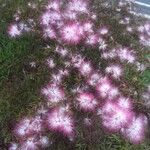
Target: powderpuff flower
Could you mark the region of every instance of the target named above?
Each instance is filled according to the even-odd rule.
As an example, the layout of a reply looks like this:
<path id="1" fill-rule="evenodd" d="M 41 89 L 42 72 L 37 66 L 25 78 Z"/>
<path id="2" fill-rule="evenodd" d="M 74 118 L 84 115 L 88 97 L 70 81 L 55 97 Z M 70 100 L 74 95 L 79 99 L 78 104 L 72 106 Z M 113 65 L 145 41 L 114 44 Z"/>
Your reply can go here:
<path id="1" fill-rule="evenodd" d="M 79 44 L 83 37 L 83 30 L 82 26 L 77 22 L 73 21 L 71 22 L 69 22 L 64 25 L 60 30 L 60 34 L 62 41 L 63 41 L 68 44 Z"/>
<path id="2" fill-rule="evenodd" d="M 71 66 L 71 64 L 72 66 L 71 61 L 64 61 L 65 68 L 67 68 Z"/>
<path id="3" fill-rule="evenodd" d="M 88 84 L 92 86 L 96 86 L 99 82 L 101 78 L 101 75 L 98 73 L 95 72 L 91 74 L 90 75 L 87 80 Z"/>
<path id="4" fill-rule="evenodd" d="M 76 87 L 75 87 L 72 89 L 71 90 L 72 93 L 75 94 L 80 93 L 86 90 L 86 89 L 85 85 L 84 87 L 78 86 Z"/>
<path id="5" fill-rule="evenodd" d="M 29 25 L 25 24 L 27 23 L 21 22 L 18 24 L 19 29 L 23 32 L 27 32 L 31 31 L 31 28 L 27 26 Z"/>
<path id="6" fill-rule="evenodd" d="M 139 26 L 137 30 L 141 33 L 150 35 L 150 22 L 148 22 L 143 25 Z"/>
<path id="7" fill-rule="evenodd" d="M 37 117 L 32 118 L 29 129 L 31 131 L 29 132 L 37 133 L 41 132 L 43 128 L 42 129 L 43 123 L 43 121 L 40 116 L 35 116 Z"/>
<path id="8" fill-rule="evenodd" d="M 118 87 L 112 86 L 112 87 L 109 91 L 107 96 L 108 96 L 109 99 L 112 99 L 116 97 L 120 94 Z"/>
<path id="9" fill-rule="evenodd" d="M 49 26 L 45 28 L 43 28 L 43 37 L 45 38 L 56 39 L 57 37 L 57 36 L 56 32 L 54 28 L 50 26 Z"/>
<path id="10" fill-rule="evenodd" d="M 112 87 L 111 83 L 110 82 L 108 79 L 109 78 L 102 78 L 100 82 L 97 86 L 96 88 L 98 92 L 98 94 L 102 97 L 106 97 L 108 95 L 109 91 Z"/>
<path id="11" fill-rule="evenodd" d="M 12 37 L 16 37 L 21 35 L 22 34 L 22 30 L 19 28 L 18 24 L 14 24 L 16 23 L 9 25 L 8 30 L 8 34 Z"/>
<path id="12" fill-rule="evenodd" d="M 26 118 L 22 120 L 16 125 L 16 126 L 14 130 L 14 134 L 19 137 L 23 137 L 28 134 L 29 134 L 29 128 L 31 121 L 31 119 L 30 118 Z"/>
<path id="13" fill-rule="evenodd" d="M 145 34 L 140 34 L 139 37 L 141 43 L 146 46 L 150 46 L 150 36 L 144 35 Z"/>
<path id="14" fill-rule="evenodd" d="M 113 86 L 110 81 L 107 77 L 103 77 L 102 79 L 101 77 L 99 84 L 98 83 L 96 89 L 98 93 L 102 98 L 106 98 L 107 97 L 111 99 L 112 99 L 118 95 L 119 93 L 119 92 L 118 88 Z"/>
<path id="15" fill-rule="evenodd" d="M 68 53 L 68 49 L 67 48 L 59 47 L 60 46 L 56 47 L 55 51 L 63 57 L 65 57 Z"/>
<path id="16" fill-rule="evenodd" d="M 67 11 L 66 9 L 63 13 L 63 18 L 66 20 L 77 20 L 78 19 L 78 15 L 79 15 L 76 11 L 72 11 L 67 9 Z"/>
<path id="17" fill-rule="evenodd" d="M 59 74 L 62 76 L 68 76 L 69 74 L 69 70 L 65 69 L 63 70 L 59 70 Z"/>
<path id="18" fill-rule="evenodd" d="M 94 46 L 98 44 L 99 42 L 100 36 L 97 34 L 92 34 L 88 35 L 88 36 L 85 41 L 86 44 L 89 45 Z"/>
<path id="19" fill-rule="evenodd" d="M 50 24 L 50 15 L 49 11 L 46 11 L 46 12 L 42 14 L 41 19 L 41 24 L 47 26 Z"/>
<path id="20" fill-rule="evenodd" d="M 19 122 L 14 130 L 15 135 L 19 137 L 22 137 L 37 133 L 41 132 L 42 130 L 42 122 L 41 118 L 37 116 L 38 117 L 32 118 L 26 118 L 22 120 Z"/>
<path id="21" fill-rule="evenodd" d="M 56 85 L 61 83 L 63 78 L 63 75 L 59 73 L 55 74 L 52 74 L 51 76 L 51 80 L 55 85 L 56 83 Z"/>
<path id="22" fill-rule="evenodd" d="M 88 12 L 88 16 L 93 20 L 95 21 L 97 18 L 97 17 L 96 13 L 92 12 Z"/>
<path id="23" fill-rule="evenodd" d="M 117 101 L 117 105 L 122 108 L 125 109 L 132 110 L 132 102 L 130 98 L 126 97 L 120 96 Z"/>
<path id="24" fill-rule="evenodd" d="M 124 137 L 128 139 L 128 140 L 134 144 L 138 144 L 142 142 L 143 142 L 143 141 L 145 137 L 145 129 L 147 128 L 148 122 L 147 117 L 143 115 L 139 115 L 139 116 L 136 117 L 136 115 L 131 122 L 128 127 L 124 128 L 122 128 L 121 132 Z"/>
<path id="25" fill-rule="evenodd" d="M 88 92 L 83 92 L 85 93 L 80 93 L 77 98 L 77 100 L 79 103 L 80 108 L 85 111 L 93 111 L 97 105 L 98 103 L 93 94 Z"/>
<path id="26" fill-rule="evenodd" d="M 48 137 L 44 136 L 31 136 L 26 139 L 22 141 L 21 142 L 19 148 L 19 150 L 39 150 L 39 148 L 45 148 L 49 146 L 49 141 Z M 17 148 L 16 150 L 18 150 Z"/>
<path id="27" fill-rule="evenodd" d="M 122 76 L 123 72 L 122 67 L 120 65 L 116 64 L 113 64 L 109 65 L 107 68 L 106 66 L 105 72 L 109 74 L 111 74 L 112 77 L 116 79 L 120 78 Z"/>
<path id="28" fill-rule="evenodd" d="M 140 26 L 137 28 L 138 32 L 143 33 L 141 32 L 145 32 L 145 29 L 143 25 L 141 26 Z"/>
<path id="29" fill-rule="evenodd" d="M 34 137 L 30 137 L 28 138 L 24 141 L 22 142 L 19 148 L 21 149 L 19 150 L 38 150 L 39 149 L 38 146 L 38 142 L 36 138 Z"/>
<path id="30" fill-rule="evenodd" d="M 37 110 L 37 114 L 40 115 L 45 115 L 48 111 L 46 108 L 45 109 L 43 105 L 42 107 Z"/>
<path id="31" fill-rule="evenodd" d="M 41 136 L 39 140 L 39 145 L 44 148 L 49 146 L 50 145 L 49 138 L 46 136 Z"/>
<path id="32" fill-rule="evenodd" d="M 98 31 L 101 35 L 105 35 L 108 34 L 109 31 L 107 27 L 101 27 Z"/>
<path id="33" fill-rule="evenodd" d="M 79 53 L 78 55 L 72 55 L 71 57 L 71 61 L 74 67 L 75 67 L 79 68 L 84 61 L 84 57 L 83 59 L 82 57 Z"/>
<path id="34" fill-rule="evenodd" d="M 107 47 L 106 41 L 102 40 L 100 40 L 99 43 L 99 50 L 105 50 Z"/>
<path id="35" fill-rule="evenodd" d="M 50 68 L 52 69 L 57 65 L 53 62 L 55 61 L 51 58 L 48 58 L 46 61 L 46 62 L 49 67 Z"/>
<path id="36" fill-rule="evenodd" d="M 101 115 L 102 121 L 103 126 L 110 131 L 115 132 L 120 130 L 120 129 L 129 125 L 130 121 L 132 121 L 133 116 L 133 112 L 129 111 L 126 109 L 124 109 L 118 106 L 115 102 L 109 101 L 107 101 L 102 107 Z"/>
<path id="37" fill-rule="evenodd" d="M 146 70 L 146 65 L 139 62 L 136 62 L 135 64 L 137 68 L 137 71 L 142 71 Z"/>
<path id="38" fill-rule="evenodd" d="M 61 108 L 56 108 L 51 111 L 47 114 L 47 124 L 49 129 L 56 132 L 59 132 L 67 136 L 71 136 L 73 133 L 74 127 L 73 120 L 70 114 L 60 107 Z"/>
<path id="39" fill-rule="evenodd" d="M 8 150 L 17 150 L 18 148 L 18 144 L 16 143 L 11 143 Z"/>
<path id="40" fill-rule="evenodd" d="M 50 0 L 48 3 L 48 5 L 46 7 L 47 10 L 52 10 L 59 11 L 61 9 L 62 5 L 62 4 L 61 0 Z"/>
<path id="41" fill-rule="evenodd" d="M 42 94 L 43 94 L 47 97 L 48 101 L 57 103 L 58 102 L 59 102 L 64 99 L 65 95 L 64 90 L 57 85 L 53 84 L 50 84 L 48 85 L 44 88 L 42 90 Z"/>
<path id="42" fill-rule="evenodd" d="M 129 26 L 127 26 L 126 29 L 129 33 L 132 33 L 133 32 L 133 28 Z"/>
<path id="43" fill-rule="evenodd" d="M 134 63 L 135 61 L 135 56 L 132 50 L 129 50 L 129 48 L 121 48 L 117 50 L 118 57 L 121 59 L 119 60 L 126 61 L 129 63 Z"/>
<path id="44" fill-rule="evenodd" d="M 56 11 L 47 11 L 43 13 L 41 17 L 41 24 L 45 26 L 51 25 L 55 24 L 53 25 L 57 25 L 57 23 L 61 21 L 62 17 L 60 12 Z"/>
<path id="45" fill-rule="evenodd" d="M 108 59 L 112 59 L 117 57 L 117 54 L 115 49 L 114 49 L 110 51 L 104 52 L 103 50 L 102 53 L 101 58 L 102 56 L 102 58 L 107 60 Z"/>
<path id="46" fill-rule="evenodd" d="M 92 68 L 91 64 L 88 62 L 82 62 L 79 68 L 79 73 L 80 71 L 81 75 L 85 76 L 89 76 L 91 73 L 93 69 Z"/>
<path id="47" fill-rule="evenodd" d="M 83 27 L 83 29 L 86 35 L 87 34 L 93 33 L 93 22 L 89 21 L 85 21 L 82 25 Z"/>
<path id="48" fill-rule="evenodd" d="M 75 11 L 82 13 L 88 13 L 89 9 L 88 8 L 88 2 L 84 0 L 71 0 L 68 5 L 67 8 L 68 10 Z"/>
<path id="49" fill-rule="evenodd" d="M 87 126 L 91 126 L 92 122 L 93 121 L 89 118 L 84 118 L 84 124 Z"/>

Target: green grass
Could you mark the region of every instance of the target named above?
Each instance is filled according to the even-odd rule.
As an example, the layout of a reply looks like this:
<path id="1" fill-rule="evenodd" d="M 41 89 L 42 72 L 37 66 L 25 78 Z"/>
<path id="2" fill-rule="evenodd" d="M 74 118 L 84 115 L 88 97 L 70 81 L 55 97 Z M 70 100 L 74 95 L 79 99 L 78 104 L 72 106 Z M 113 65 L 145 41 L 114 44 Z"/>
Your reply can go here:
<path id="1" fill-rule="evenodd" d="M 9 38 L 6 33 L 7 26 L 11 19 L 12 14 L 17 6 L 25 7 L 24 1 L 19 0 L 15 1 L 7 1 L 7 9 L 1 9 L 0 14 L 0 131 L 0 147 L 2 147 L 2 150 L 5 150 L 12 138 L 12 133 L 11 135 L 12 128 L 15 124 L 17 120 L 23 116 L 31 115 L 42 100 L 40 96 L 40 89 L 43 84 L 48 80 L 49 76 L 49 72 L 44 64 L 45 59 L 50 55 L 54 56 L 52 50 L 42 50 L 43 44 L 36 35 L 26 35 L 20 38 L 14 39 Z M 72 149 L 81 150 L 150 150 L 150 142 L 146 141 L 140 145 L 132 145 L 122 139 L 118 136 L 114 135 L 110 135 L 100 136 L 97 142 L 87 142 L 84 136 L 82 136 L 82 131 L 79 130 L 80 137 L 75 144 Z M 142 90 L 145 86 L 150 83 L 150 71 L 146 70 L 145 72 L 139 76 L 137 82 Z M 70 150 L 68 143 L 64 143 L 57 141 L 57 144 L 55 146 L 55 150 Z M 29 64 L 33 61 L 35 61 L 37 65 L 36 69 L 31 68 Z M 132 75 L 130 71 L 130 74 L 127 74 L 127 79 L 130 81 Z M 0 4 L 4 3 L 6 1 L 0 1 Z M 1 13 L 3 10 L 3 15 Z M 58 61 L 59 64 L 59 58 Z"/>

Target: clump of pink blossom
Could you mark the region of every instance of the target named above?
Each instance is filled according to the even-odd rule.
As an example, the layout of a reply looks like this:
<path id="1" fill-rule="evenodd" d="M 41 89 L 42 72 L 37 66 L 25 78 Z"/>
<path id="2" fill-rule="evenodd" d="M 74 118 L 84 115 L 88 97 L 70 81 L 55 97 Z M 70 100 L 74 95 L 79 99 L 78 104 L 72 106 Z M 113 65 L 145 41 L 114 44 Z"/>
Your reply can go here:
<path id="1" fill-rule="evenodd" d="M 84 126 L 92 126 L 93 122 L 92 118 L 88 118 L 88 114 L 99 115 L 101 123 L 106 132 L 116 133 L 117 132 L 134 144 L 142 143 L 146 135 L 145 133 L 148 123 L 147 117 L 139 112 L 138 116 L 134 108 L 133 100 L 129 97 L 124 95 L 121 88 L 121 80 L 124 76 L 125 72 L 123 67 L 127 64 L 133 65 L 139 68 L 138 58 L 136 52 L 132 47 L 132 44 L 126 47 L 117 43 L 114 39 L 110 27 L 101 22 L 97 23 L 98 16 L 90 5 L 91 4 L 89 0 L 70 0 L 67 2 L 64 0 L 50 0 L 44 7 L 39 17 L 38 24 L 41 28 L 40 34 L 45 43 L 49 43 L 52 39 L 55 44 L 54 55 L 56 54 L 62 61 L 62 65 L 58 69 L 55 56 L 52 55 L 45 61 L 51 74 L 48 83 L 41 89 L 41 93 L 47 101 L 43 103 L 43 107 L 36 112 L 37 116 L 33 117 L 27 117 L 21 120 L 16 125 L 13 131 L 14 135 L 18 139 L 18 143 L 12 143 L 8 150 L 33 150 L 42 149 L 50 145 L 50 140 L 45 136 L 49 133 L 59 133 L 73 141 L 76 131 L 76 125 L 72 110 L 77 110 L 87 115 L 83 120 Z M 8 33 L 11 37 L 17 37 L 28 31 L 34 31 L 23 22 L 9 24 Z M 147 23 L 138 27 L 138 31 L 140 42 L 144 45 L 150 46 L 150 24 L 148 21 Z M 71 95 L 67 90 L 65 79 L 71 76 L 73 70 L 78 76 L 75 81 L 82 79 L 81 83 L 75 83 L 75 87 L 70 87 Z M 89 60 L 87 56 L 83 56 L 85 51 L 90 49 L 92 52 L 97 50 L 100 62 L 105 62 L 102 68 L 103 64 L 98 64 L 94 65 L 93 60 Z M 129 26 L 131 22 L 131 18 L 126 16 L 119 20 L 118 24 L 124 26 L 126 31 L 132 33 L 133 29 Z M 116 10 L 119 11 L 131 2 L 120 1 Z M 28 22 L 31 27 L 34 27 L 35 21 L 29 18 Z M 33 10 L 37 8 L 37 5 L 29 2 L 28 4 Z M 115 45 L 114 48 L 109 48 L 111 41 Z M 46 46 L 46 50 L 50 49 L 54 46 Z M 20 21 L 20 16 L 16 17 L 16 21 Z"/>
<path id="2" fill-rule="evenodd" d="M 92 93 L 86 92 L 84 93 L 80 93 L 77 97 L 77 101 L 79 102 L 79 106 L 82 110 L 87 111 L 91 111 L 95 110 L 96 107 L 98 103 L 96 99 Z"/>
<path id="3" fill-rule="evenodd" d="M 74 132 L 74 122 L 72 117 L 71 114 L 62 107 L 56 107 L 47 114 L 47 124 L 48 128 L 52 131 L 63 133 L 66 136 L 73 136 Z"/>
<path id="4" fill-rule="evenodd" d="M 138 30 L 139 34 L 139 38 L 141 43 L 146 46 L 150 46 L 150 22 L 146 22 L 145 24 L 139 26 L 137 30 Z"/>
<path id="5" fill-rule="evenodd" d="M 138 144 L 142 142 L 145 138 L 145 133 L 148 125 L 148 121 L 146 116 L 141 114 L 142 115 L 137 116 L 133 116 L 135 117 L 133 118 L 128 126 L 129 127 L 123 128 L 122 128 L 121 132 L 123 136 L 127 138 L 128 140 L 129 138 L 129 141 L 135 144 Z"/>
<path id="6" fill-rule="evenodd" d="M 65 95 L 64 90 L 60 87 L 58 86 L 60 85 L 50 84 L 48 85 L 42 89 L 42 93 L 46 96 L 47 100 L 51 102 L 55 102 L 55 103 L 59 102 L 64 99 Z"/>
<path id="7" fill-rule="evenodd" d="M 109 131 L 114 132 L 119 131 L 121 128 L 126 127 L 131 123 L 129 122 L 133 120 L 132 119 L 134 115 L 134 114 L 131 110 L 126 108 L 121 105 L 114 100 L 107 100 L 107 101 L 103 103 L 105 104 L 100 108 L 100 114 L 102 119 L 102 123 L 105 128 Z"/>

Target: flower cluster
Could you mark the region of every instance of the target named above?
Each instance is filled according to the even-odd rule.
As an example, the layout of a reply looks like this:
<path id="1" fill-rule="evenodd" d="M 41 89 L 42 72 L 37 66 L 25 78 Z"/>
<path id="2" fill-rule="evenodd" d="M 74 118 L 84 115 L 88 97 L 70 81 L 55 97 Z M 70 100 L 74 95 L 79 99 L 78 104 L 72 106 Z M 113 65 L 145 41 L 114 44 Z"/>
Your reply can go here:
<path id="1" fill-rule="evenodd" d="M 104 26 L 104 27 L 101 26 L 97 27 L 95 26 L 96 18 L 96 14 L 91 11 L 90 5 L 89 1 L 81 0 L 72 0 L 67 4 L 62 1 L 57 0 L 53 0 L 49 2 L 47 8 L 46 6 L 45 11 L 41 16 L 40 23 L 42 26 L 44 35 L 42 35 L 46 38 L 54 39 L 58 41 L 59 43 L 75 45 L 80 43 L 84 43 L 88 45 L 95 45 L 97 44 L 102 40 L 101 36 L 107 34 L 108 32 L 108 28 Z"/>
<path id="2" fill-rule="evenodd" d="M 120 87 L 122 83 L 120 82 L 124 77 L 125 69 L 126 65 L 139 66 L 138 57 L 132 45 L 128 46 L 121 45 L 114 41 L 113 35 L 109 27 L 103 23 L 99 23 L 97 20 L 98 16 L 93 9 L 95 8 L 90 6 L 90 1 L 82 0 L 71 0 L 66 3 L 62 0 L 50 0 L 44 8 L 44 10 L 40 15 L 38 24 L 40 24 L 42 37 L 44 37 L 43 41 L 47 43 L 51 40 L 56 43 L 55 49 L 52 51 L 61 58 L 63 65 L 59 67 L 52 56 L 45 60 L 47 66 L 51 73 L 50 81 L 40 89 L 44 100 L 42 106 L 37 111 L 35 117 L 24 118 L 18 122 L 13 132 L 19 144 L 13 142 L 8 150 L 36 150 L 50 146 L 51 142 L 48 138 L 47 133 L 52 134 L 52 133 L 61 134 L 71 140 L 74 139 L 76 131 L 76 127 L 74 115 L 74 110 L 81 111 L 81 113 L 88 113 L 96 115 L 101 122 L 103 129 L 107 132 L 114 133 L 118 132 L 126 139 L 135 144 L 141 143 L 144 139 L 146 135 L 146 130 L 148 126 L 148 121 L 146 115 L 135 110 L 133 101 L 130 97 L 125 95 Z M 11 37 L 15 37 L 23 34 L 23 31 L 32 31 L 31 29 L 25 28 L 25 26 L 16 23 L 9 25 L 8 32 Z M 64 81 L 71 76 L 72 70 L 75 70 L 76 75 L 80 77 L 82 83 L 76 83 L 75 88 L 70 87 L 69 92 L 65 86 Z M 148 22 L 147 24 L 138 28 L 138 32 L 140 35 L 140 39 L 142 43 L 149 42 L 150 26 Z M 84 55 L 88 50 L 90 47 L 90 51 L 96 51 L 103 66 L 103 68 L 97 62 L 96 66 L 91 59 Z M 92 120 L 87 117 L 83 119 L 85 125 L 92 126 Z M 129 24 L 130 18 L 126 17 L 124 20 L 120 20 L 119 24 L 124 25 Z M 125 6 L 127 2 L 120 1 L 118 6 L 120 9 Z M 37 6 L 30 3 L 29 4 L 34 10 Z M 49 50 L 51 47 L 47 45 L 45 49 Z M 112 42 L 114 47 L 108 44 Z"/>
<path id="3" fill-rule="evenodd" d="M 50 111 L 47 115 L 48 116 L 47 119 L 47 125 L 49 129 L 53 131 L 62 133 L 66 136 L 71 136 L 69 137 L 73 136 L 74 132 L 73 129 L 74 131 L 74 125 L 73 120 L 70 113 L 67 110 L 67 108 L 59 107 L 61 108 L 56 108 Z"/>
<path id="4" fill-rule="evenodd" d="M 138 27 L 139 37 L 141 43 L 146 46 L 150 46 L 150 22 L 146 22 L 146 23 Z"/>

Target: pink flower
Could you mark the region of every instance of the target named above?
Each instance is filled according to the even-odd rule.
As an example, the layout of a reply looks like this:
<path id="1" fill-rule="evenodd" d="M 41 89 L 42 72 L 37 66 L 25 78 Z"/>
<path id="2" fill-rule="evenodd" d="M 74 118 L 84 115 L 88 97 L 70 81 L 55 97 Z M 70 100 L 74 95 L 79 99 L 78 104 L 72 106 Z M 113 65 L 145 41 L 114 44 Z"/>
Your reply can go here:
<path id="1" fill-rule="evenodd" d="M 112 85 L 110 81 L 107 77 L 104 77 L 103 79 L 102 77 L 99 83 L 96 88 L 98 93 L 102 98 L 107 98 L 105 97 L 112 99 L 116 97 L 119 93 L 119 92 L 118 88 Z"/>
<path id="2" fill-rule="evenodd" d="M 50 145 L 49 138 L 46 136 L 41 136 L 39 139 L 39 145 L 43 148 L 48 147 Z"/>
<path id="3" fill-rule="evenodd" d="M 53 59 L 51 58 L 50 58 L 46 60 L 46 62 L 50 69 L 51 68 L 52 69 L 53 68 L 57 65 L 55 64 Z"/>
<path id="4" fill-rule="evenodd" d="M 71 136 L 73 133 L 74 127 L 73 120 L 71 116 L 67 111 L 66 113 L 66 110 L 61 107 L 57 108 L 55 108 L 48 113 L 47 118 L 47 124 L 49 129 L 53 131 L 62 133 L 67 136 Z"/>
<path id="5" fill-rule="evenodd" d="M 103 105 L 101 113 L 102 123 L 104 127 L 110 131 L 114 132 L 118 131 L 123 127 L 124 127 L 128 126 L 133 117 L 133 113 L 132 112 L 127 110 L 128 109 L 124 109 L 118 106 L 115 102 L 111 101 L 108 101 Z"/>
<path id="6" fill-rule="evenodd" d="M 93 121 L 89 118 L 84 118 L 84 124 L 87 126 L 91 126 L 92 122 Z"/>
<path id="7" fill-rule="evenodd" d="M 63 79 L 63 75 L 59 73 L 55 73 L 51 75 L 51 81 L 56 85 L 57 85 L 61 84 Z"/>
<path id="8" fill-rule="evenodd" d="M 62 22 L 62 17 L 60 12 L 58 11 L 54 11 L 50 10 L 52 11 L 46 11 L 46 12 L 42 14 L 41 19 L 41 24 L 45 26 L 52 25 L 57 25 L 57 22 L 58 24 L 61 20 Z"/>
<path id="9" fill-rule="evenodd" d="M 26 140 L 22 142 L 19 148 L 21 149 L 19 150 L 37 150 L 38 148 L 38 143 L 37 139 L 33 136 L 34 137 L 30 137 L 26 139 Z"/>
<path id="10" fill-rule="evenodd" d="M 43 28 L 43 34 L 44 32 L 43 37 L 45 38 L 56 39 L 57 37 L 57 36 L 56 32 L 54 28 L 50 26 Z"/>
<path id="11" fill-rule="evenodd" d="M 106 66 L 105 72 L 111 74 L 112 77 L 116 79 L 120 78 L 122 76 L 123 72 L 123 70 L 121 66 L 117 64 L 113 64 L 109 65 L 107 68 Z"/>
<path id="12" fill-rule="evenodd" d="M 31 121 L 31 118 L 26 118 L 22 120 L 16 125 L 16 126 L 14 130 L 15 135 L 19 136 L 17 137 L 21 137 L 25 136 L 30 133 L 29 130 L 30 125 Z"/>
<path id="13" fill-rule="evenodd" d="M 32 118 L 26 118 L 22 120 L 19 122 L 14 130 L 15 135 L 21 138 L 27 136 L 37 133 L 41 132 L 42 130 L 42 122 L 43 122 L 41 118 L 37 116 L 38 117 Z"/>
<path id="14" fill-rule="evenodd" d="M 98 103 L 93 94 L 88 92 L 84 92 L 86 93 L 80 93 L 78 97 L 77 96 L 77 100 L 79 103 L 80 108 L 85 111 L 93 111 L 96 107 Z"/>
<path id="15" fill-rule="evenodd" d="M 85 34 L 89 34 L 93 33 L 93 22 L 89 21 L 85 21 L 82 26 L 83 26 L 83 31 L 84 29 Z"/>
<path id="16" fill-rule="evenodd" d="M 88 84 L 92 86 L 96 86 L 99 82 L 101 78 L 101 74 L 94 72 L 91 74 L 90 75 L 87 80 Z"/>
<path id="17" fill-rule="evenodd" d="M 117 57 L 117 54 L 116 49 L 112 49 L 111 51 L 106 51 L 104 52 L 103 50 L 102 54 L 102 58 L 107 60 L 108 59 L 113 59 Z"/>
<path id="18" fill-rule="evenodd" d="M 17 150 L 18 148 L 18 144 L 16 143 L 11 143 L 11 144 L 8 150 Z"/>
<path id="19" fill-rule="evenodd" d="M 83 57 L 79 54 L 77 55 L 72 55 L 71 57 L 71 61 L 74 67 L 80 68 L 81 64 L 84 62 L 84 58 L 81 58 Z"/>
<path id="20" fill-rule="evenodd" d="M 51 0 L 47 3 L 49 4 L 45 7 L 49 10 L 54 10 L 59 11 L 62 6 L 62 1 L 60 0 Z"/>
<path id="21" fill-rule="evenodd" d="M 51 84 L 48 85 L 44 88 L 42 89 L 42 93 L 47 97 L 48 101 L 57 103 L 58 102 L 59 102 L 64 99 L 65 95 L 64 90 L 57 85 Z"/>
<path id="22" fill-rule="evenodd" d="M 101 35 L 105 35 L 108 34 L 109 31 L 107 27 L 101 27 L 98 31 Z"/>
<path id="23" fill-rule="evenodd" d="M 79 68 L 80 73 L 84 76 L 89 76 L 93 69 L 92 68 L 91 64 L 88 62 L 82 62 Z"/>
<path id="24" fill-rule="evenodd" d="M 88 2 L 85 0 L 71 0 L 68 5 L 67 9 L 73 11 L 75 11 L 83 13 L 87 13 L 89 11 L 88 6 Z"/>
<path id="25" fill-rule="evenodd" d="M 55 51 L 63 57 L 64 57 L 68 54 L 68 50 L 69 49 L 65 48 L 59 46 L 55 48 L 57 49 Z"/>
<path id="26" fill-rule="evenodd" d="M 85 43 L 88 45 L 94 46 L 98 44 L 99 42 L 100 36 L 97 34 L 90 34 L 86 39 Z"/>
<path id="27" fill-rule="evenodd" d="M 134 63 L 135 61 L 135 56 L 133 52 L 133 51 L 128 48 L 121 48 L 117 50 L 118 57 L 121 59 L 119 60 L 126 61 L 129 63 Z"/>
<path id="28" fill-rule="evenodd" d="M 69 10 L 68 9 L 63 12 L 63 16 L 65 20 L 77 20 L 78 18 L 78 14 L 79 16 L 78 12 Z"/>
<path id="29" fill-rule="evenodd" d="M 136 117 L 137 116 L 135 116 L 127 127 L 122 129 L 121 132 L 124 137 L 128 139 L 130 139 L 128 140 L 134 144 L 138 144 L 142 142 L 143 142 L 143 141 L 145 137 L 145 131 L 148 124 L 147 117 L 143 115 L 140 115 Z"/>
<path id="30" fill-rule="evenodd" d="M 41 24 L 44 25 L 48 26 L 50 23 L 50 15 L 49 11 L 46 11 L 46 12 L 42 14 L 41 19 Z"/>
<path id="31" fill-rule="evenodd" d="M 125 109 L 132 110 L 132 103 L 130 98 L 126 97 L 120 96 L 118 100 L 117 101 L 117 105 L 122 108 Z"/>
<path id="32" fill-rule="evenodd" d="M 65 43 L 70 44 L 79 44 L 81 41 L 83 37 L 83 30 L 82 26 L 77 22 L 74 21 L 70 22 L 69 22 L 64 25 L 60 30 L 60 34 L 61 38 Z"/>
<path id="33" fill-rule="evenodd" d="M 21 35 L 22 34 L 22 30 L 20 29 L 19 28 L 18 24 L 14 24 L 16 23 L 12 24 L 8 27 L 8 34 L 12 37 L 16 37 Z"/>

